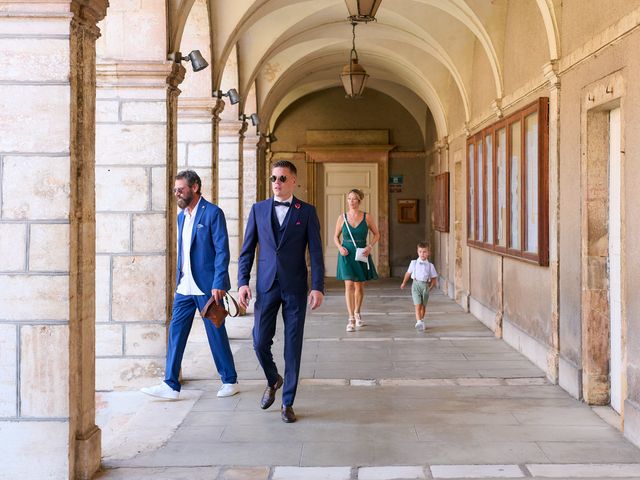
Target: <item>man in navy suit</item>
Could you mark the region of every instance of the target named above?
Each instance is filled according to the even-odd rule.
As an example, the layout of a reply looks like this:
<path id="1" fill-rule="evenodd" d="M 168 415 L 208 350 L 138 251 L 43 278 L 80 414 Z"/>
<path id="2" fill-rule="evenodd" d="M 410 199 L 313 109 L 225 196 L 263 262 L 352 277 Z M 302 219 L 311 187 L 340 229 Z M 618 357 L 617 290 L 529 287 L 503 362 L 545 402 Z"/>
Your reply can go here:
<path id="1" fill-rule="evenodd" d="M 208 202 L 201 195 L 201 180 L 195 171 L 186 170 L 176 174 L 173 192 L 182 211 L 178 214 L 178 255 L 176 277 L 176 291 L 173 304 L 172 318 L 169 329 L 167 351 L 165 379 L 161 384 L 141 389 L 142 393 L 169 400 L 178 400 L 181 387 L 179 380 L 181 363 L 196 309 L 201 311 L 212 295 L 219 304 L 230 287 L 228 268 L 230 258 L 228 237 L 224 213 L 219 207 Z M 205 329 L 215 364 L 223 383 L 217 394 L 218 398 L 238 394 L 237 375 L 225 325 L 217 329 L 209 320 L 204 320 Z"/>
<path id="2" fill-rule="evenodd" d="M 310 254 L 312 284 L 308 299 L 312 310 L 322 305 L 324 294 L 324 265 L 319 222 L 315 207 L 294 197 L 297 169 L 290 161 L 278 161 L 273 166 L 271 180 L 274 197 L 253 205 L 249 216 L 239 260 L 238 281 L 240 304 L 246 308 L 252 295 L 248 286 L 257 244 L 259 249 L 253 341 L 256 354 L 268 382 L 261 401 L 261 408 L 266 409 L 274 403 L 276 390 L 283 385 L 281 419 L 287 423 L 296 422 L 296 417 L 292 407 L 296 393 L 299 375 L 308 292 L 306 254 L 307 246 Z M 284 348 L 285 370 L 283 379 L 278 372 L 271 350 L 276 328 L 276 317 L 281 306 L 284 325 Z"/>

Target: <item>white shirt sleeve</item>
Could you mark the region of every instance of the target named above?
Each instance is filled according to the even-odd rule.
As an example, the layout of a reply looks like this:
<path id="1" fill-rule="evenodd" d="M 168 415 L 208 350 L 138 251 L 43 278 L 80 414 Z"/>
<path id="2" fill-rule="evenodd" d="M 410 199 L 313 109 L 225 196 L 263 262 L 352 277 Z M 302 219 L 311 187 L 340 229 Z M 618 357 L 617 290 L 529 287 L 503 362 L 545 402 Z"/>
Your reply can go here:
<path id="1" fill-rule="evenodd" d="M 434 265 L 431 262 L 429 265 L 429 279 L 436 278 L 438 277 L 438 275 Z"/>
<path id="2" fill-rule="evenodd" d="M 414 260 L 412 260 L 408 268 L 407 273 L 414 273 L 416 261 Z"/>

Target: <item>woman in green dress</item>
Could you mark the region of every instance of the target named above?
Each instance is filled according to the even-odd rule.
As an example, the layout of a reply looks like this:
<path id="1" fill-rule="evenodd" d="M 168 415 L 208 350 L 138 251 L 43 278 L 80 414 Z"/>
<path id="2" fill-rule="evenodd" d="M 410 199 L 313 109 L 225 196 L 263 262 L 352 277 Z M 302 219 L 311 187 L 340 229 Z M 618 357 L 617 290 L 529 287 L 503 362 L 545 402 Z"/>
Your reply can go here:
<path id="1" fill-rule="evenodd" d="M 337 279 L 345 281 L 345 298 L 349 316 L 346 331 L 351 332 L 365 325 L 360 313 L 364 297 L 364 282 L 370 280 L 379 278 L 370 255 L 373 245 L 378 242 L 380 235 L 373 219 L 364 212 L 359 209 L 360 204 L 364 197 L 363 191 L 356 189 L 351 189 L 347 196 L 348 209 L 346 213 L 339 216 L 337 220 L 334 238 L 334 242 L 340 253 L 337 263 Z M 363 248 L 368 261 L 367 263 L 355 259 L 356 247 Z M 367 238 L 370 230 L 372 235 L 371 242 L 367 245 Z"/>

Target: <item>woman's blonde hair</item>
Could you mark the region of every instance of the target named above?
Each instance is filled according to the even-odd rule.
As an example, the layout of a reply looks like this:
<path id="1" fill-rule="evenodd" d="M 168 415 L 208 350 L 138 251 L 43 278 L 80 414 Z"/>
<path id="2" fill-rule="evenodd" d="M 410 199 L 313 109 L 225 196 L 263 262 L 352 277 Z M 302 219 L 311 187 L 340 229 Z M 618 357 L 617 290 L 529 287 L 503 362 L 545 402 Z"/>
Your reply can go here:
<path id="1" fill-rule="evenodd" d="M 362 201 L 364 197 L 364 193 L 360 190 L 356 188 L 353 188 L 355 189 L 351 189 L 348 193 L 347 196 L 352 193 L 353 193 L 358 197 L 360 201 Z"/>

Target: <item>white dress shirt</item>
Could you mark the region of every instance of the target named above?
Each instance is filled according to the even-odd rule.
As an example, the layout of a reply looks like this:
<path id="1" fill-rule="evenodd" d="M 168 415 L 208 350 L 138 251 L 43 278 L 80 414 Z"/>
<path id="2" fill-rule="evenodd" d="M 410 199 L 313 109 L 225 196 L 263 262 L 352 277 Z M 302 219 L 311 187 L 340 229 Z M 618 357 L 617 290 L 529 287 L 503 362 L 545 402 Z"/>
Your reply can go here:
<path id="1" fill-rule="evenodd" d="M 411 277 L 412 279 L 424 282 L 429 282 L 433 278 L 437 278 L 438 275 L 434 266 L 434 265 L 427 260 L 424 261 L 419 258 L 415 260 L 412 260 L 408 269 L 407 272 L 411 273 Z"/>
<path id="2" fill-rule="evenodd" d="M 176 291 L 180 294 L 185 295 L 205 295 L 198 287 L 193 277 L 191 268 L 190 257 L 190 252 L 192 233 L 194 226 L 194 219 L 200 203 L 200 198 L 198 202 L 190 213 L 186 207 L 183 211 L 184 215 L 184 219 L 182 231 L 182 260 L 180 281 Z"/>
<path id="3" fill-rule="evenodd" d="M 286 217 L 288 211 L 290 207 L 280 205 L 274 207 L 277 218 L 281 227 Z M 274 200 L 282 202 L 288 202 L 292 203 L 293 199 L 293 196 L 291 196 L 287 199 L 281 199 L 274 196 Z"/>

